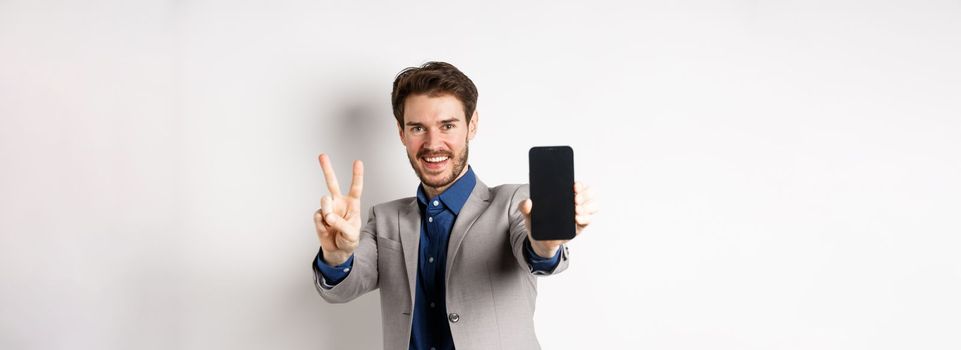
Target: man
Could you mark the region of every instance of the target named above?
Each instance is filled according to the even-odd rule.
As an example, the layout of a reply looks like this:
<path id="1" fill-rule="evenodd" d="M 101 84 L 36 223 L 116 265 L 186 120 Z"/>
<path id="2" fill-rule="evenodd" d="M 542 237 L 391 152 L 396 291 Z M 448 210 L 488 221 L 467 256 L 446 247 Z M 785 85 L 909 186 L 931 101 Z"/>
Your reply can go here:
<path id="1" fill-rule="evenodd" d="M 352 182 L 348 194 L 342 194 L 328 156 L 322 153 L 319 158 L 330 194 L 321 198 L 321 208 L 314 215 L 321 250 L 312 263 L 317 291 L 327 302 L 344 303 L 374 289 L 380 289 L 385 349 L 539 349 L 533 323 L 536 292 L 535 275 L 549 275 L 563 271 L 568 265 L 567 241 L 536 241 L 530 237 L 530 213 L 533 207 L 526 185 L 504 185 L 488 188 L 468 165 L 468 143 L 476 135 L 479 118 L 476 109 L 477 91 L 472 81 L 455 67 L 444 62 L 429 62 L 420 67 L 404 69 L 393 83 L 392 103 L 400 138 L 406 149 L 411 166 L 421 181 L 415 196 L 377 205 L 372 208 L 366 225 L 361 226 L 360 200 L 363 184 L 363 163 L 354 161 Z M 574 183 L 577 234 L 588 225 L 597 209 L 586 186 Z"/>

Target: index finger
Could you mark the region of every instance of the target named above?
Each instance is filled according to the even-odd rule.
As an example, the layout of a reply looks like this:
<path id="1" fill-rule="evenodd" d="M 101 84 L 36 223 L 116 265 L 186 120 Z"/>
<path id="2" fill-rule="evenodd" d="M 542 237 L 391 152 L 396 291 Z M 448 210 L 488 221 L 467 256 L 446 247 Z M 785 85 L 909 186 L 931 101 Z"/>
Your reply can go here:
<path id="1" fill-rule="evenodd" d="M 325 154 L 319 154 L 319 161 L 322 168 L 325 179 L 329 192 L 333 197 L 340 196 L 339 185 L 335 174 L 330 163 L 329 157 Z"/>

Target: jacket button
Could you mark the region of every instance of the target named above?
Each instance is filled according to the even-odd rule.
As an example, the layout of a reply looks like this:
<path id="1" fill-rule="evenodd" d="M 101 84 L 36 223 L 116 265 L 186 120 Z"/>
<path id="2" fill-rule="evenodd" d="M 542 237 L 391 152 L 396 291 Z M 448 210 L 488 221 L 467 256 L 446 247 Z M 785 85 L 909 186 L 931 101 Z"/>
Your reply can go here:
<path id="1" fill-rule="evenodd" d="M 450 313 L 448 316 L 449 321 L 452 323 L 456 323 L 458 322 L 460 317 L 459 316 L 457 313 Z"/>

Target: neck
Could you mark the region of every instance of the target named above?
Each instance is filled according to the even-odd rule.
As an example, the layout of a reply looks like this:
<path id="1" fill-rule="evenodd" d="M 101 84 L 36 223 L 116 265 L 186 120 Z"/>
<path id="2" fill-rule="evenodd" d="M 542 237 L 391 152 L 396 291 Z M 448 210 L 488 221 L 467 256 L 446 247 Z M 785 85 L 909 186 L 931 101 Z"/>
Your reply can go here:
<path id="1" fill-rule="evenodd" d="M 446 185 L 439 187 L 432 187 L 422 182 L 422 186 L 424 189 L 425 193 L 429 198 L 433 198 L 444 192 L 466 174 L 469 168 L 468 166 L 465 166 L 461 173 L 452 181 Z"/>

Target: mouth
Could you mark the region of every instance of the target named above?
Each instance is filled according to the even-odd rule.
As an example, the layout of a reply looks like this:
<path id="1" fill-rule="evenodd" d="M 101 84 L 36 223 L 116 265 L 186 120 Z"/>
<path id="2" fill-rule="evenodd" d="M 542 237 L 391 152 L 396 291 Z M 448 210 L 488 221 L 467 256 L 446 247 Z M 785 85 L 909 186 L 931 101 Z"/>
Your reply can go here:
<path id="1" fill-rule="evenodd" d="M 437 172 L 444 169 L 450 161 L 450 157 L 446 155 L 440 155 L 436 156 L 423 156 L 419 158 L 424 168 L 433 172 Z"/>

